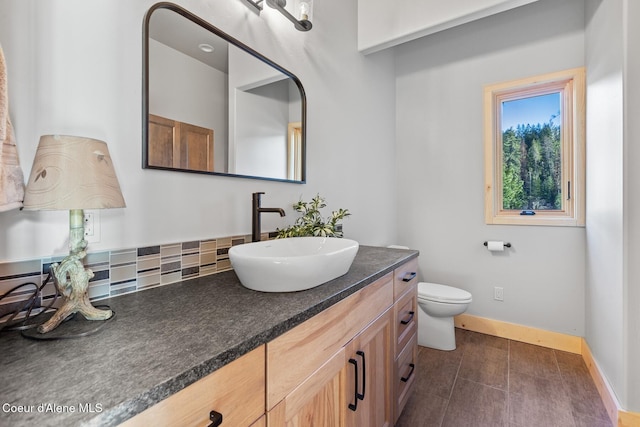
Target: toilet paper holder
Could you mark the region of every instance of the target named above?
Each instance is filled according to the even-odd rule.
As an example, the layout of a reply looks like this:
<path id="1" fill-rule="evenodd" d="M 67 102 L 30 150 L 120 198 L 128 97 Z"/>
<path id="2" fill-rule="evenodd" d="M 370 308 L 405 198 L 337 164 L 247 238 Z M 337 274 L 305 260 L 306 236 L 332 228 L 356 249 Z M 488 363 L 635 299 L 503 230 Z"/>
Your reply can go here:
<path id="1" fill-rule="evenodd" d="M 511 248 L 511 243 L 504 243 L 504 247 L 509 248 Z M 488 246 L 488 242 L 486 240 L 483 244 L 485 247 Z"/>

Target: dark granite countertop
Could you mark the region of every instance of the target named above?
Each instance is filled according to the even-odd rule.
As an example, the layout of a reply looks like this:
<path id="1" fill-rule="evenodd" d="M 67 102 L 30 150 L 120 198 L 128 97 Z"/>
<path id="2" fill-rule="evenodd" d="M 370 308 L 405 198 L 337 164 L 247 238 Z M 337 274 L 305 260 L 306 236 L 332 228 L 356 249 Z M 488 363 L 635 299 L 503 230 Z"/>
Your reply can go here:
<path id="1" fill-rule="evenodd" d="M 401 264 L 417 256 L 418 251 L 361 246 L 348 274 L 308 291 L 289 293 L 262 293 L 243 288 L 233 270 L 104 300 L 94 304 L 108 304 L 118 315 L 96 335 L 73 340 L 35 341 L 26 339 L 16 332 L 2 332 L 0 339 L 0 425 L 25 426 L 116 425 L 180 390 L 239 357 L 276 337 L 383 276 Z M 10 412 L 18 406 L 34 412 L 23 413 Z"/>

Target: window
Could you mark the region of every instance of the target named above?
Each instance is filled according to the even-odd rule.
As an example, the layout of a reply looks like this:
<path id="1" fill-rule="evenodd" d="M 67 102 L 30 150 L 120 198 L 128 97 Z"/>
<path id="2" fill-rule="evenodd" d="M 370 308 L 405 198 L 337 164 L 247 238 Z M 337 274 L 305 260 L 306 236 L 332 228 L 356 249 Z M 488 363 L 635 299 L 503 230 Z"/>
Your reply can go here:
<path id="1" fill-rule="evenodd" d="M 585 222 L 585 143 L 584 139 L 585 95 L 584 67 L 485 87 L 484 95 L 485 123 L 485 219 L 487 224 L 519 224 L 528 225 L 583 226 Z"/>

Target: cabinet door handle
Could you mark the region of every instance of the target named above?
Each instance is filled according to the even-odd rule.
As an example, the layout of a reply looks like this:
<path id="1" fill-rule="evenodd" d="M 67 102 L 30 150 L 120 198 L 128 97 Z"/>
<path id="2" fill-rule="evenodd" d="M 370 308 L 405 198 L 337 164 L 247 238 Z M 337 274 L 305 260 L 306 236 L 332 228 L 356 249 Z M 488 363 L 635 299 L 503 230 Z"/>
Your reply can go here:
<path id="1" fill-rule="evenodd" d="M 415 312 L 414 311 L 410 311 L 409 314 L 409 316 L 407 320 L 401 320 L 401 324 L 405 325 L 409 324 L 412 320 L 415 314 Z"/>
<path id="2" fill-rule="evenodd" d="M 212 422 L 208 427 L 217 427 L 221 425 L 223 420 L 223 415 L 220 413 L 216 411 L 212 410 L 210 413 L 209 417 Z"/>
<path id="3" fill-rule="evenodd" d="M 402 377 L 400 378 L 402 382 L 407 382 L 412 375 L 414 371 L 415 367 L 415 364 L 411 363 L 410 365 L 409 363 L 410 369 L 410 370 L 407 376 L 406 377 Z"/>
<path id="4" fill-rule="evenodd" d="M 366 387 L 366 368 L 365 353 L 362 351 L 357 351 L 356 354 L 362 357 L 362 371 L 363 373 L 362 378 L 363 376 L 362 383 L 362 392 L 361 394 L 357 394 L 357 398 L 361 400 L 364 400 Z"/>
<path id="5" fill-rule="evenodd" d="M 358 385 L 358 365 L 356 360 L 350 357 L 349 362 L 350 363 L 354 365 L 355 378 L 354 387 L 354 403 L 349 403 L 348 408 L 353 411 L 357 411 L 358 395 L 357 389 Z"/>
<path id="6" fill-rule="evenodd" d="M 407 274 L 406 272 L 402 280 L 405 282 L 409 282 L 415 278 L 417 274 L 417 272 L 408 272 Z"/>

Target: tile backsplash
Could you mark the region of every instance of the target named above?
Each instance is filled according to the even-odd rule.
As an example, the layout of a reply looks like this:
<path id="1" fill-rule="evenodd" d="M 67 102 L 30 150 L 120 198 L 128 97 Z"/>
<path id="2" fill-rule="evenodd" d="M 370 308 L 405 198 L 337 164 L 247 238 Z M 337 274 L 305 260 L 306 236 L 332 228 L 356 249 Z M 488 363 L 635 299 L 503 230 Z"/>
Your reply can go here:
<path id="1" fill-rule="evenodd" d="M 93 271 L 94 275 L 89 284 L 89 296 L 92 301 L 138 291 L 183 280 L 212 274 L 232 269 L 227 252 L 232 246 L 252 241 L 250 235 L 235 236 L 115 250 L 88 253 L 84 260 L 84 264 Z M 23 261 L 0 263 L 0 297 L 18 285 L 30 283 L 38 287 L 46 280 L 51 264 L 62 260 L 65 256 L 60 256 Z M 33 294 L 34 286 L 19 288 L 0 301 L 0 319 L 21 305 Z M 45 306 L 55 295 L 55 286 L 50 281 L 43 290 L 36 303 L 36 307 Z M 275 233 L 263 233 L 262 239 L 274 238 Z"/>

